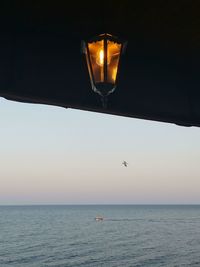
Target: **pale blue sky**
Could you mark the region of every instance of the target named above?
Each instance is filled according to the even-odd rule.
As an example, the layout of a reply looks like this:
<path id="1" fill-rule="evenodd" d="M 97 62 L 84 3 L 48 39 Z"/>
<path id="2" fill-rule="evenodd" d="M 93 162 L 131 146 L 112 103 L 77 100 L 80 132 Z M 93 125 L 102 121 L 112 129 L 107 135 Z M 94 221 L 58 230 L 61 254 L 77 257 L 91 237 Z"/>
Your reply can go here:
<path id="1" fill-rule="evenodd" d="M 0 98 L 0 204 L 114 204 L 149 204 L 153 203 L 162 204 L 172 203 L 179 204 L 200 204 L 200 128 L 187 128 L 169 124 L 108 115 L 49 106 L 17 103 Z M 129 162 L 128 169 L 122 166 L 123 159 Z"/>

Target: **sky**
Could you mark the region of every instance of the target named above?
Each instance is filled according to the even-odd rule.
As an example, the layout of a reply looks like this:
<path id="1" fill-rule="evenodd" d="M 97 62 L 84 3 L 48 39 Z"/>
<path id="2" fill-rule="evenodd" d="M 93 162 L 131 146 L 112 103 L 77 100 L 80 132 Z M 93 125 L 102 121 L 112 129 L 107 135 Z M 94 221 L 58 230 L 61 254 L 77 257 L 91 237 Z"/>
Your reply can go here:
<path id="1" fill-rule="evenodd" d="M 200 204 L 200 128 L 193 127 L 188 128 L 170 124 L 83 111 L 43 105 L 24 104 L 10 101 L 0 98 L 0 205 L 64 204 Z M 122 165 L 123 160 L 128 162 L 127 168 Z"/>

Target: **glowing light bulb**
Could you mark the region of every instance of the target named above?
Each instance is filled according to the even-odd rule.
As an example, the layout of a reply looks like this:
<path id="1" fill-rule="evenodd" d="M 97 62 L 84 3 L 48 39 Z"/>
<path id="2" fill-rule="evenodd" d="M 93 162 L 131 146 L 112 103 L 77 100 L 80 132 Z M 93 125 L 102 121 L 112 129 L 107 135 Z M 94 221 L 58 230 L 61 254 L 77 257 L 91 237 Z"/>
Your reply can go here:
<path id="1" fill-rule="evenodd" d="M 100 49 L 97 53 L 97 57 L 96 62 L 99 66 L 103 66 L 104 64 L 104 53 L 103 49 Z"/>
<path id="2" fill-rule="evenodd" d="M 100 66 L 103 66 L 104 65 L 105 57 L 104 50 L 102 49 L 100 49 L 97 53 L 96 63 Z M 107 65 L 109 65 L 111 60 L 109 53 L 109 52 L 108 50 L 107 57 Z"/>
<path id="3" fill-rule="evenodd" d="M 104 63 L 104 51 L 102 49 L 99 54 L 100 64 L 103 65 Z"/>

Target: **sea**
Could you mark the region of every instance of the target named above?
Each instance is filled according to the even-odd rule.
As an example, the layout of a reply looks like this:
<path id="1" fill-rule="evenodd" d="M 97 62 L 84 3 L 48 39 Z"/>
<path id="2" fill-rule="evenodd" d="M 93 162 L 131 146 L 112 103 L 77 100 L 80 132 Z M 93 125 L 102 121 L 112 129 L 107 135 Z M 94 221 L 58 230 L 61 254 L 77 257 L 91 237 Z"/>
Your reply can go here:
<path id="1" fill-rule="evenodd" d="M 55 206 L 0 206 L 0 267 L 105 267 L 158 267 L 165 266 L 169 267 L 188 266 L 200 267 L 200 205 L 194 205 L 187 206 L 181 205 L 91 205 L 59 205 Z M 103 216 L 104 220 L 100 221 L 95 221 L 95 216 Z"/>

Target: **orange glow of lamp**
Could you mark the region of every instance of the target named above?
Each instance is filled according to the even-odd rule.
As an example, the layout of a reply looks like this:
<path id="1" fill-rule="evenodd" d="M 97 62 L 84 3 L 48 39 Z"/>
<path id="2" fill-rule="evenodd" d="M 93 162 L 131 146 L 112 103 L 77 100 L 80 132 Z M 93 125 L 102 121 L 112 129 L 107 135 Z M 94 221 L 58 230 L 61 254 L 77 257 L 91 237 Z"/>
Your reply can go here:
<path id="1" fill-rule="evenodd" d="M 119 68 L 121 56 L 125 50 L 127 43 L 120 40 L 116 37 L 112 35 L 108 34 L 102 34 L 88 41 L 83 41 L 82 44 L 83 53 L 85 54 L 90 78 L 91 84 L 93 91 L 99 94 L 102 98 L 104 109 L 106 106 L 107 100 L 107 96 L 112 93 L 116 89 L 119 71 Z"/>

